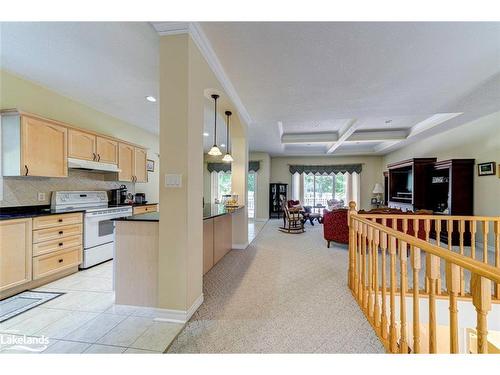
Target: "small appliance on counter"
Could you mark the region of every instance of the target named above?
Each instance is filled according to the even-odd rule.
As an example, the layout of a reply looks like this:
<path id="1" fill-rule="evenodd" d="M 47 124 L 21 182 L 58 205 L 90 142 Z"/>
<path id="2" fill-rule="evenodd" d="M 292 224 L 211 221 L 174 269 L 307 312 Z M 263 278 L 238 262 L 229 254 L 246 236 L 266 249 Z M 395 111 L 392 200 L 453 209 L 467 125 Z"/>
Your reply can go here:
<path id="1" fill-rule="evenodd" d="M 135 204 L 143 204 L 147 203 L 145 195 L 145 193 L 136 193 L 134 198 Z"/>
<path id="2" fill-rule="evenodd" d="M 110 205 L 115 205 L 126 204 L 127 194 L 127 188 L 125 185 L 121 185 L 119 188 L 115 189 L 111 189 L 110 192 L 111 196 L 110 197 Z"/>
<path id="3" fill-rule="evenodd" d="M 237 207 L 238 205 L 238 198 L 239 198 L 238 194 L 234 194 L 234 193 L 230 195 L 223 195 L 223 204 L 227 207 Z"/>

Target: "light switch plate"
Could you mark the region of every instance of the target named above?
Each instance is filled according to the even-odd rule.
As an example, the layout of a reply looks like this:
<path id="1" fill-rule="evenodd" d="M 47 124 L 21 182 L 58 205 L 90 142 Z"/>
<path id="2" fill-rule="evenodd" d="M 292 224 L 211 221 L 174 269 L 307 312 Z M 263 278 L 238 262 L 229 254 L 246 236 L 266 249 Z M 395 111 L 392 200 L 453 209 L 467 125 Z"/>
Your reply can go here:
<path id="1" fill-rule="evenodd" d="M 37 197 L 38 201 L 45 201 L 46 197 L 46 194 L 43 192 L 38 192 Z"/>
<path id="2" fill-rule="evenodd" d="M 166 174 L 165 177 L 165 187 L 170 188 L 181 188 L 182 186 L 182 175 L 180 174 Z"/>

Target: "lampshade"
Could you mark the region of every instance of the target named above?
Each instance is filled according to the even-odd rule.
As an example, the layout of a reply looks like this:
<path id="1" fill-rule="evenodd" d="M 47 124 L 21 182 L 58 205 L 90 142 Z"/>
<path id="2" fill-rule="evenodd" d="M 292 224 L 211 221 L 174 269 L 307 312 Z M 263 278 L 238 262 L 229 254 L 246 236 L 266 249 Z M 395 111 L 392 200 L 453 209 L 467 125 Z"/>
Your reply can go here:
<path id="1" fill-rule="evenodd" d="M 373 190 L 373 194 L 382 194 L 384 192 L 383 188 L 380 183 L 376 183 Z"/>
<path id="2" fill-rule="evenodd" d="M 233 160 L 232 156 L 228 153 L 226 153 L 222 159 L 222 161 L 227 162 L 233 162 Z"/>
<path id="3" fill-rule="evenodd" d="M 222 155 L 222 153 L 218 147 L 217 145 L 213 145 L 213 146 L 208 153 L 209 155 L 214 156 L 218 156 Z"/>

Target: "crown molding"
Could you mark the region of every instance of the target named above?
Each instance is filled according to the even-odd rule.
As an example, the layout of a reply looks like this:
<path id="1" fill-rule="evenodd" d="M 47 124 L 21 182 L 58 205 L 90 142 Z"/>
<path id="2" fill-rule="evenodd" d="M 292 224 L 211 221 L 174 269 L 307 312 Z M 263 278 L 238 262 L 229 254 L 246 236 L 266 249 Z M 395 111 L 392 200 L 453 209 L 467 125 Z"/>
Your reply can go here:
<path id="1" fill-rule="evenodd" d="M 239 116 L 246 126 L 252 123 L 251 117 L 243 104 L 232 83 L 228 77 L 209 40 L 198 22 L 155 22 L 151 24 L 160 36 L 182 34 L 186 33 L 189 34 L 199 49 L 211 69 L 226 93 L 235 106 Z"/>

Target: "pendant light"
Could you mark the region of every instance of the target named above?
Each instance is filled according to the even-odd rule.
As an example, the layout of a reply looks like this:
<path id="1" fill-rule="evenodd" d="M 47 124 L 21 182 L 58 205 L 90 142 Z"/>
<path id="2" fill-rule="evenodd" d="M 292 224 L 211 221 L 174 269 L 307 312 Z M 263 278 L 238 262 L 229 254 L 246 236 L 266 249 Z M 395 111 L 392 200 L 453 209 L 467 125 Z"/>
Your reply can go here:
<path id="1" fill-rule="evenodd" d="M 230 117 L 232 114 L 232 112 L 230 111 L 226 111 L 225 113 L 227 117 L 226 124 L 226 134 L 227 138 L 226 145 L 226 153 L 223 158 L 222 161 L 227 162 L 231 162 L 234 160 L 233 159 L 230 153 L 229 127 L 230 121 Z"/>
<path id="2" fill-rule="evenodd" d="M 214 100 L 214 109 L 215 107 L 214 116 L 214 143 L 208 154 L 212 156 L 218 156 L 222 155 L 222 153 L 217 145 L 217 100 L 220 96 L 216 94 L 211 95 L 211 96 Z"/>

